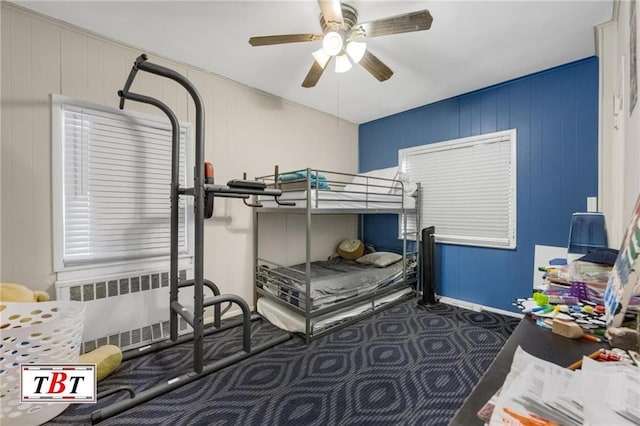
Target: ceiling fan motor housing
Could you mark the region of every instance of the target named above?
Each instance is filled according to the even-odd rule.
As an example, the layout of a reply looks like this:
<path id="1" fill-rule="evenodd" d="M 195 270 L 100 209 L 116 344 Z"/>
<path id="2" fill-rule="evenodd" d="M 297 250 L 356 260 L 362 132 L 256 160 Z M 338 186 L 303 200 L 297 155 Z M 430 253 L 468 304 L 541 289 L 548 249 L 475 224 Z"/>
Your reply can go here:
<path id="1" fill-rule="evenodd" d="M 322 30 L 325 34 L 329 31 L 341 31 L 345 33 L 349 32 L 353 26 L 357 23 L 357 13 L 356 9 L 351 6 L 347 4 L 342 3 L 341 6 L 343 20 L 343 24 L 332 22 L 326 23 L 324 16 L 320 13 L 320 23 Z"/>

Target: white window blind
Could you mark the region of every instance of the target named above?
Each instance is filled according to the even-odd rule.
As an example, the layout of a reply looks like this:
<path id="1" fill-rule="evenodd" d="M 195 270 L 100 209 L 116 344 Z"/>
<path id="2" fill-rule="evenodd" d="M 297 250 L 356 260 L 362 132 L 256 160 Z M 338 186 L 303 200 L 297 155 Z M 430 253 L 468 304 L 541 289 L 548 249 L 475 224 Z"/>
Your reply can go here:
<path id="1" fill-rule="evenodd" d="M 75 265 L 99 264 L 169 255 L 170 245 L 171 126 L 166 118 L 130 113 L 55 96 L 52 103 L 54 139 L 54 197 L 58 205 L 54 212 L 58 237 L 56 243 L 56 271 Z M 189 125 L 180 125 L 180 186 L 187 186 L 188 152 L 191 131 Z M 186 201 L 181 197 L 179 219 L 179 251 L 185 254 L 189 252 L 188 230 L 189 226 Z M 62 189 L 60 196 L 55 193 Z"/>
<path id="2" fill-rule="evenodd" d="M 409 174 L 411 181 L 420 182 L 422 187 L 420 221 L 422 226 L 435 226 L 436 242 L 504 248 L 516 248 L 516 129 L 399 150 L 399 163 L 403 172 Z M 408 230 L 415 230 L 415 224 L 408 221 Z"/>

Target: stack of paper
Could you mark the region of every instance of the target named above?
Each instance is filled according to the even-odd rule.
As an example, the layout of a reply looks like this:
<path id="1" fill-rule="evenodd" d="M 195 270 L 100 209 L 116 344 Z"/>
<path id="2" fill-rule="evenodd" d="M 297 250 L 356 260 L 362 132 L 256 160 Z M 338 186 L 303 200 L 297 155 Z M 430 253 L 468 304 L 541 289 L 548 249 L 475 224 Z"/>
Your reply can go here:
<path id="1" fill-rule="evenodd" d="M 549 362 L 536 358 L 518 348 L 515 353 L 511 370 L 498 396 L 490 421 L 491 426 L 505 425 L 514 426 L 593 425 L 613 424 L 618 425 L 640 425 L 640 369 L 617 363 L 600 363 L 584 357 L 582 370 L 572 371 Z"/>

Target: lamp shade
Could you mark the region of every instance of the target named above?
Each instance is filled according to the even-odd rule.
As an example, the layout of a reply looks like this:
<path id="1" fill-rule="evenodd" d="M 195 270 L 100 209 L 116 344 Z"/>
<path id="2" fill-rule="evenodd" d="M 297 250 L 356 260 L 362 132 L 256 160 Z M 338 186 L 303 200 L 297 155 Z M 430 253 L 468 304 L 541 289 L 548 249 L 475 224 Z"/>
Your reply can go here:
<path id="1" fill-rule="evenodd" d="M 324 37 L 322 42 L 322 46 L 324 50 L 327 54 L 331 56 L 335 56 L 339 54 L 343 49 L 344 42 L 342 36 L 337 31 L 331 31 L 326 33 Z"/>
<path id="2" fill-rule="evenodd" d="M 363 56 L 366 50 L 366 43 L 361 41 L 350 40 L 352 41 L 347 42 L 346 51 L 349 56 L 355 63 L 359 63 Z"/>
<path id="3" fill-rule="evenodd" d="M 336 56 L 336 58 L 335 73 L 343 73 L 350 70 L 352 67 L 351 63 L 349 59 L 346 54 L 343 54 Z"/>
<path id="4" fill-rule="evenodd" d="M 595 212 L 590 212 L 586 213 L 573 213 L 571 222 L 568 245 L 568 254 L 585 254 L 595 250 L 608 248 L 608 238 L 606 228 L 604 214 Z"/>

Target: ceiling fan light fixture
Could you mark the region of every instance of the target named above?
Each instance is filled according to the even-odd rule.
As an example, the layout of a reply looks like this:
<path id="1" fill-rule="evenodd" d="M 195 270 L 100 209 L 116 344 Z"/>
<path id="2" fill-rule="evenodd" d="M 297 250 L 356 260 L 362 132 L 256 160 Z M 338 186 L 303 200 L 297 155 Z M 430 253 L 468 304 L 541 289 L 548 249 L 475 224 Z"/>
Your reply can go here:
<path id="1" fill-rule="evenodd" d="M 433 18 L 427 9 L 417 11 L 366 22 L 359 22 L 357 9 L 339 0 L 317 0 L 320 10 L 319 21 L 322 33 L 306 33 L 273 35 L 250 37 L 248 43 L 252 46 L 266 46 L 293 43 L 322 41 L 322 49 L 312 53 L 314 59 L 309 70 L 302 83 L 302 87 L 308 88 L 315 87 L 331 61 L 332 57 L 336 58 L 335 72 L 342 73 L 349 71 L 356 62 L 376 79 L 381 82 L 390 79 L 394 72 L 384 63 L 374 55 L 366 45 L 365 40 L 369 38 L 426 30 L 430 29 Z"/>
<path id="2" fill-rule="evenodd" d="M 366 42 L 360 41 L 350 40 L 352 41 L 347 42 L 346 51 L 349 56 L 354 63 L 359 63 L 366 51 Z"/>
<path id="3" fill-rule="evenodd" d="M 316 62 L 323 68 L 325 68 L 328 62 L 331 58 L 331 56 L 326 53 L 323 48 L 322 48 L 313 52 L 312 54 Z"/>
<path id="4" fill-rule="evenodd" d="M 339 54 L 343 49 L 344 42 L 341 34 L 335 31 L 329 31 L 324 35 L 322 43 L 323 49 L 327 54 L 331 56 L 335 56 Z"/>
<path id="5" fill-rule="evenodd" d="M 351 61 L 349 59 L 347 55 L 343 53 L 343 54 L 336 56 L 336 60 L 335 71 L 337 73 L 343 73 L 349 71 L 352 67 Z"/>

